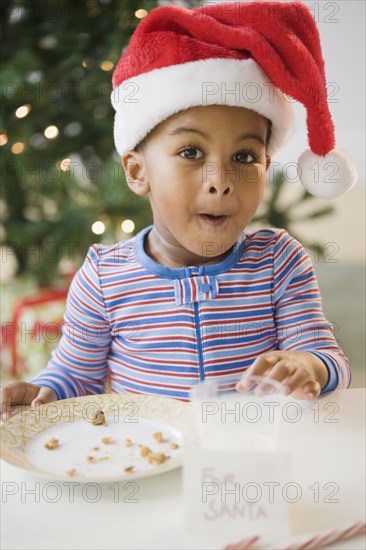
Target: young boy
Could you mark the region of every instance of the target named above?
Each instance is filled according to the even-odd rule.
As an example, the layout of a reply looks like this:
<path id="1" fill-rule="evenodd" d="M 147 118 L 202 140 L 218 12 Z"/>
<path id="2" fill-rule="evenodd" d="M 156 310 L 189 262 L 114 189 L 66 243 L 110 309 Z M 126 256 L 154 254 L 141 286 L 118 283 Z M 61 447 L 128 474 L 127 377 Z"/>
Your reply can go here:
<path id="1" fill-rule="evenodd" d="M 154 223 L 131 240 L 108 247 L 95 244 L 75 278 L 69 292 L 63 336 L 47 367 L 30 383 L 11 383 L 2 388 L 2 411 L 9 415 L 12 404 L 35 404 L 76 396 L 103 392 L 109 372 L 112 392 L 150 393 L 188 400 L 191 387 L 204 378 L 222 375 L 244 374 L 238 390 L 246 388 L 245 373 L 262 374 L 285 383 L 287 393 L 299 399 L 312 399 L 328 391 L 349 386 L 351 377 L 348 362 L 335 340 L 323 313 L 314 269 L 304 249 L 282 229 L 265 229 L 244 233 L 262 199 L 270 160 L 289 138 L 292 116 L 288 95 L 302 102 L 307 109 L 309 148 L 299 159 L 299 174 L 307 190 L 324 198 L 336 197 L 355 184 L 353 161 L 334 149 L 334 131 L 326 99 L 325 77 L 318 33 L 309 10 L 302 3 L 258 2 L 212 5 L 194 10 L 171 6 L 156 8 L 140 23 L 114 72 L 112 102 L 116 111 L 114 135 L 129 186 L 136 194 L 149 196 Z M 331 162 L 339 174 L 336 181 L 316 181 L 315 173 L 322 175 Z"/>

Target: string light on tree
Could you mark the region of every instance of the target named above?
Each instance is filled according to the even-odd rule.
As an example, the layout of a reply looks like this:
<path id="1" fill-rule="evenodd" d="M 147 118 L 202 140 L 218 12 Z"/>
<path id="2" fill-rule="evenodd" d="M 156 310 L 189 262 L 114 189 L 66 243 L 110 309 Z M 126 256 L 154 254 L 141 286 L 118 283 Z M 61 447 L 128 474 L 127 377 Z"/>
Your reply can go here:
<path id="1" fill-rule="evenodd" d="M 0 135 L 0 146 L 5 146 L 8 141 L 8 136 L 6 132 L 2 132 Z"/>
<path id="2" fill-rule="evenodd" d="M 129 234 L 133 232 L 135 228 L 135 225 L 133 221 L 129 219 L 125 219 L 121 224 L 121 228 L 124 233 Z"/>
<path id="3" fill-rule="evenodd" d="M 93 223 L 91 228 L 93 233 L 99 235 L 103 234 L 105 231 L 105 224 L 101 221 L 97 221 Z"/>
<path id="4" fill-rule="evenodd" d="M 50 126 L 49 126 L 44 130 L 44 134 L 47 139 L 52 139 L 56 138 L 59 134 L 59 131 L 57 127 L 58 126 L 52 125 Z"/>
<path id="5" fill-rule="evenodd" d="M 135 16 L 136 18 L 141 19 L 145 17 L 148 13 L 145 9 L 139 9 L 135 11 Z"/>
<path id="6" fill-rule="evenodd" d="M 31 109 L 31 105 L 30 104 L 26 104 L 21 106 L 16 110 L 15 115 L 18 118 L 23 118 L 27 116 Z"/>
<path id="7" fill-rule="evenodd" d="M 111 71 L 113 69 L 114 65 L 114 63 L 108 60 L 104 60 L 100 65 L 100 68 L 104 71 Z"/>
<path id="8" fill-rule="evenodd" d="M 70 166 L 71 160 L 70 158 L 64 158 L 60 163 L 60 168 L 62 171 L 66 171 L 70 170 Z"/>
<path id="9" fill-rule="evenodd" d="M 11 149 L 11 151 L 15 154 L 19 154 L 23 152 L 25 147 L 25 144 L 21 142 L 18 142 L 14 143 Z"/>

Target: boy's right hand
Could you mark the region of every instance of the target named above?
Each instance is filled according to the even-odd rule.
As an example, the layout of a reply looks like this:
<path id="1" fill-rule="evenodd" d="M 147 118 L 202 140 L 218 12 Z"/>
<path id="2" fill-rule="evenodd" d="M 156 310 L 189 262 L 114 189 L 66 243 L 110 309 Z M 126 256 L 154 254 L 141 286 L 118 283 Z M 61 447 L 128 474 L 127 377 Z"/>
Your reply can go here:
<path id="1" fill-rule="evenodd" d="M 57 395 L 50 387 L 43 387 L 33 384 L 25 382 L 13 382 L 5 385 L 0 389 L 0 414 L 3 421 L 7 420 L 12 415 L 12 407 L 15 405 L 30 405 L 33 407 L 57 400 Z"/>

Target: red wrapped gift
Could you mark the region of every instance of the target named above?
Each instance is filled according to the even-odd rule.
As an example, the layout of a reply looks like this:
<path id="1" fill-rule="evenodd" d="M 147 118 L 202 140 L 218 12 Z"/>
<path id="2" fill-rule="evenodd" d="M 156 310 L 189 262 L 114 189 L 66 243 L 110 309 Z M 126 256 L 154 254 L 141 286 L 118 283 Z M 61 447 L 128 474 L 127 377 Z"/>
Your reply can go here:
<path id="1" fill-rule="evenodd" d="M 61 329 L 63 322 L 63 315 L 66 305 L 67 289 L 47 289 L 17 301 L 13 308 L 11 321 L 2 323 L 1 327 L 2 337 L 2 344 L 10 351 L 10 373 L 12 377 L 17 377 L 24 372 L 36 371 L 46 365 L 42 364 L 37 367 L 30 368 L 30 354 L 26 352 L 30 344 L 38 344 L 37 352 L 43 346 L 45 355 L 56 345 L 61 336 Z M 44 361 L 47 362 L 47 356 Z"/>

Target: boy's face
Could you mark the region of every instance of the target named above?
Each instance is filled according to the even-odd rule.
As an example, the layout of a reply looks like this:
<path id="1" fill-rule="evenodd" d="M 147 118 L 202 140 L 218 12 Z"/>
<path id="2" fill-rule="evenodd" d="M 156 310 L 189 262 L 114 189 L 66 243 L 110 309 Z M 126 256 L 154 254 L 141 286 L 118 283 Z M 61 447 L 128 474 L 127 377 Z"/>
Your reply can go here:
<path id="1" fill-rule="evenodd" d="M 135 193 L 143 195 L 148 194 L 154 218 L 154 227 L 147 237 L 146 251 L 157 262 L 169 267 L 178 267 L 218 262 L 227 254 L 254 215 L 263 196 L 265 185 L 265 174 L 270 162 L 266 154 L 266 141 L 268 129 L 268 121 L 260 115 L 244 108 L 217 105 L 191 108 L 172 116 L 160 124 L 152 131 L 141 149 L 123 155 L 122 162 L 126 170 L 128 184 Z"/>

